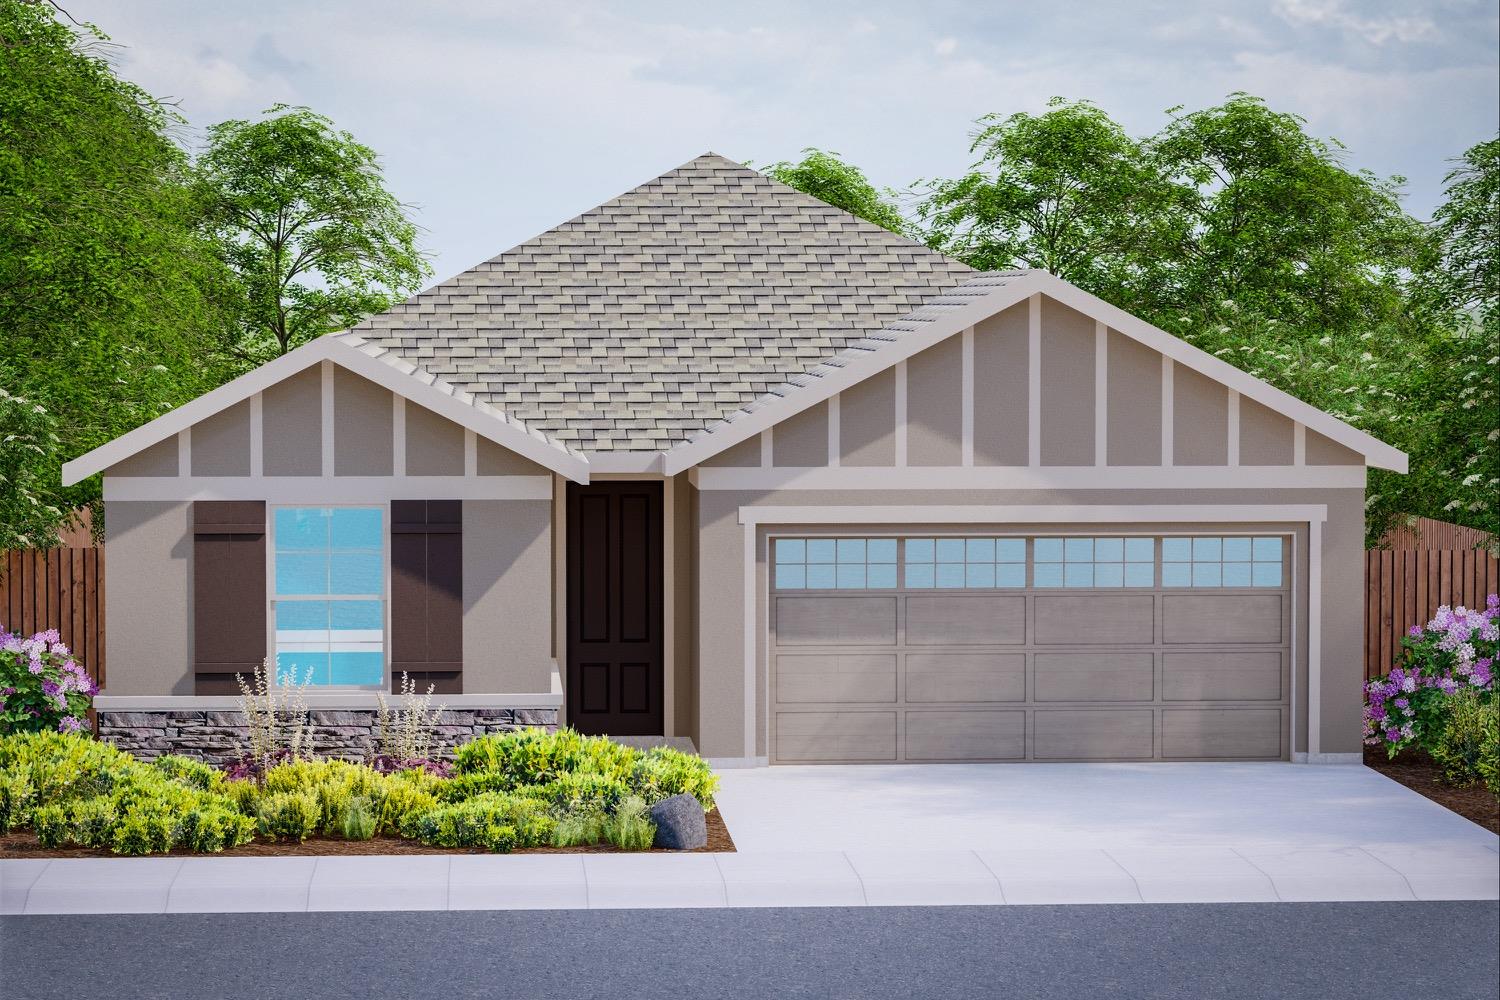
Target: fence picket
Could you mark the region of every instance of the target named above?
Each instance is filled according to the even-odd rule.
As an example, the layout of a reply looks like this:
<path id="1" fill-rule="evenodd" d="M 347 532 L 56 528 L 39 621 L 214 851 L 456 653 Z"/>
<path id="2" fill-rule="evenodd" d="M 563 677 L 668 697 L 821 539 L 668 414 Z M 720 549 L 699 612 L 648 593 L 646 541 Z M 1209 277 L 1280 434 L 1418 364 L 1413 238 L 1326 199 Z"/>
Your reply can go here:
<path id="1" fill-rule="evenodd" d="M 1500 579 L 1500 559 L 1482 550 L 1369 550 L 1366 554 L 1366 588 L 1365 671 L 1367 679 L 1388 673 L 1399 653 L 1401 638 L 1412 625 L 1426 624 L 1443 604 L 1482 608 L 1488 594 L 1497 592 L 1497 583 Z"/>

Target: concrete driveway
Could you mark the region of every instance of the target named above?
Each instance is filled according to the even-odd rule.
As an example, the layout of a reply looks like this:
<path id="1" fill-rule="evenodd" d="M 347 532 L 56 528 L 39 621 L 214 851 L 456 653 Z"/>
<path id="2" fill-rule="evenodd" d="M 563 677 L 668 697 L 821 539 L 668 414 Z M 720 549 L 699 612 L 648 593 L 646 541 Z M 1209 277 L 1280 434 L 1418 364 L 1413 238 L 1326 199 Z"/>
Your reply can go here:
<path id="1" fill-rule="evenodd" d="M 1148 764 L 1025 764 L 784 766 L 721 772 L 720 809 L 740 851 L 891 850 L 1039 850 L 1232 846 L 1256 850 L 1400 843 L 1411 847 L 1452 845 L 1499 850 L 1495 835 L 1366 767 L 1283 764 L 1152 763 Z"/>

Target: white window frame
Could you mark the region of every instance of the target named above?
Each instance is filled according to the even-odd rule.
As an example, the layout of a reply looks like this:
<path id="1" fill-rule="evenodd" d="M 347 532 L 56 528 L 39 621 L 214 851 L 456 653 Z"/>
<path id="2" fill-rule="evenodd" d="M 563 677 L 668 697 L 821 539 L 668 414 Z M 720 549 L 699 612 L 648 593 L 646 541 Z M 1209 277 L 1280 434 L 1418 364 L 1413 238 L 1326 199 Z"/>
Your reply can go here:
<path id="1" fill-rule="evenodd" d="M 276 601 L 353 600 L 379 600 L 382 606 L 382 681 L 373 685 L 308 685 L 308 691 L 386 691 L 389 685 L 391 626 L 391 557 L 390 504 L 346 502 L 273 503 L 267 505 L 266 586 L 266 636 L 269 666 L 269 685 L 276 688 L 289 687 L 282 684 L 278 667 L 276 633 Z M 382 593 L 378 595 L 357 594 L 323 595 L 276 595 L 276 512 L 283 509 L 371 509 L 379 511 L 382 558 Z"/>

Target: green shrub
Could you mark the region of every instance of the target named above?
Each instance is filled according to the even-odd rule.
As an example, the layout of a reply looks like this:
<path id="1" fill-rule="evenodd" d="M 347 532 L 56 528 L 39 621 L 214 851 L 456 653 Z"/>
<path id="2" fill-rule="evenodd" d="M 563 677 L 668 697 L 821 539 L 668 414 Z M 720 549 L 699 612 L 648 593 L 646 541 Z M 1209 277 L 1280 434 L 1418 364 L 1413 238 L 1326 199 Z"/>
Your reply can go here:
<path id="1" fill-rule="evenodd" d="M 377 818 L 372 800 L 366 797 L 353 797 L 345 802 L 339 815 L 337 828 L 340 835 L 348 840 L 365 841 L 372 839 L 377 829 Z"/>
<path id="2" fill-rule="evenodd" d="M 175 824 L 169 810 L 144 804 L 133 808 L 125 814 L 112 833 L 111 848 L 115 853 L 126 855 L 144 855 L 169 851 L 174 845 Z"/>
<path id="3" fill-rule="evenodd" d="M 0 770 L 0 833 L 6 832 L 15 827 L 29 824 L 34 796 L 34 790 L 29 780 L 24 774 Z"/>
<path id="4" fill-rule="evenodd" d="M 32 818 L 32 827 L 40 845 L 45 848 L 57 848 L 67 843 L 70 831 L 67 807 L 61 804 L 51 804 L 35 808 Z"/>
<path id="5" fill-rule="evenodd" d="M 184 814 L 180 823 L 178 840 L 182 846 L 192 851 L 204 853 L 217 852 L 227 847 L 235 847 L 253 840 L 257 827 L 257 819 L 221 805 L 211 805 L 190 810 Z"/>
<path id="6" fill-rule="evenodd" d="M 557 818 L 552 837 L 552 845 L 556 847 L 569 847 L 596 845 L 605 839 L 604 828 L 607 818 L 602 811 L 581 809 L 577 811 L 565 813 Z"/>
<path id="7" fill-rule="evenodd" d="M 384 786 L 376 808 L 377 818 L 377 832 L 391 833 L 406 837 L 414 837 L 414 824 L 417 819 L 437 808 L 440 804 L 434 794 L 416 782 L 388 780 Z"/>
<path id="8" fill-rule="evenodd" d="M 482 847 L 495 852 L 507 852 L 515 847 L 542 846 L 551 842 L 556 824 L 541 800 L 492 791 L 461 802 L 441 806 L 422 815 L 413 823 L 416 837 L 426 843 L 447 847 Z"/>
<path id="9" fill-rule="evenodd" d="M 155 768 L 171 779 L 203 791 L 222 792 L 227 782 L 223 772 L 201 761 L 180 755 L 168 754 L 157 758 L 151 763 Z"/>
<path id="10" fill-rule="evenodd" d="M 454 770 L 456 775 L 485 771 L 506 775 L 515 784 L 540 784 L 577 769 L 583 758 L 584 737 L 571 729 L 562 728 L 552 733 L 537 729 L 527 729 L 481 737 L 460 746 L 455 753 Z"/>
<path id="11" fill-rule="evenodd" d="M 118 820 L 118 812 L 114 802 L 110 797 L 100 796 L 74 802 L 70 811 L 69 838 L 72 842 L 84 847 L 101 848 L 109 846 L 112 840 L 112 834 Z"/>
<path id="12" fill-rule="evenodd" d="M 300 842 L 317 831 L 321 818 L 321 809 L 317 795 L 311 791 L 283 791 L 262 795 L 258 803 L 257 828 L 261 835 L 275 839 L 293 839 Z"/>
<path id="13" fill-rule="evenodd" d="M 527 786 L 531 794 L 541 797 L 560 812 L 591 810 L 607 812 L 613 811 L 630 791 L 624 783 L 617 779 L 587 772 L 575 772 L 563 775 L 543 785 Z"/>
<path id="14" fill-rule="evenodd" d="M 631 851 L 648 850 L 652 845 L 655 835 L 655 826 L 648 817 L 648 807 L 645 801 L 638 796 L 629 796 L 622 801 L 613 813 L 606 817 L 602 830 L 605 840 L 622 850 Z"/>
<path id="15" fill-rule="evenodd" d="M 1458 786 L 1467 786 L 1485 778 L 1483 765 L 1493 772 L 1495 765 L 1494 758 L 1500 735 L 1500 702 L 1483 698 L 1472 690 L 1459 692 L 1446 699 L 1443 725 L 1429 751 L 1441 769 L 1445 783 Z"/>
<path id="16" fill-rule="evenodd" d="M 460 774 L 444 782 L 438 792 L 438 796 L 442 802 L 457 802 L 490 792 L 509 792 L 513 790 L 513 783 L 507 774 L 497 771 L 484 770 Z"/>
<path id="17" fill-rule="evenodd" d="M 718 779 L 707 762 L 700 757 L 667 747 L 658 747 L 647 751 L 635 765 L 629 781 L 631 790 L 651 803 L 680 794 L 692 794 L 706 811 L 714 808 Z"/>

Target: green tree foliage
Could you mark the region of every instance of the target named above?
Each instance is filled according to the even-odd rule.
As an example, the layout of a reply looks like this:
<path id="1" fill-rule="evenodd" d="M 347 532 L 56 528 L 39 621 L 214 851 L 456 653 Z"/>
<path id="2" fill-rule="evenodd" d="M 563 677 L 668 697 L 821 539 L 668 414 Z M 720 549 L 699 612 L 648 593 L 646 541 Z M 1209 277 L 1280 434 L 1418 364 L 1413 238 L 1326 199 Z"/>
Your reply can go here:
<path id="1" fill-rule="evenodd" d="M 223 334 L 230 276 L 194 228 L 198 217 L 186 157 L 169 135 L 181 120 L 140 89 L 116 77 L 107 59 L 106 39 L 96 29 L 65 27 L 46 4 L 0 0 L 0 331 L 0 375 L 7 393 L 45 411 L 48 431 L 35 426 L 25 405 L 0 408 L 0 437 L 9 451 L 0 496 L 7 523 L 13 512 L 32 511 L 22 535 L 37 545 L 53 541 L 55 527 L 35 521 L 36 511 L 56 510 L 61 520 L 76 506 L 98 501 L 98 480 L 61 489 L 56 455 L 78 455 L 211 388 L 224 376 L 213 360 Z M 49 432 L 57 434 L 56 448 L 36 450 Z"/>
<path id="2" fill-rule="evenodd" d="M 803 158 L 800 162 L 778 161 L 763 169 L 763 173 L 780 182 L 900 235 L 907 235 L 907 226 L 891 192 L 876 189 L 860 169 L 843 161 L 838 153 L 808 148 L 803 150 Z"/>
<path id="3" fill-rule="evenodd" d="M 55 486 L 42 477 L 42 470 L 56 464 L 58 440 L 50 414 L 40 405 L 22 397 L 12 395 L 2 387 L 13 378 L 0 379 L 0 549 L 42 547 L 56 543 L 58 529 L 64 518 Z"/>
<path id="4" fill-rule="evenodd" d="M 1440 303 L 1453 310 L 1471 310 L 1488 324 L 1500 320 L 1500 234 L 1500 136 L 1470 147 L 1446 177 L 1446 200 L 1433 217 L 1442 262 L 1431 274 L 1431 285 Z"/>
<path id="5" fill-rule="evenodd" d="M 376 153 L 324 117 L 305 108 L 276 105 L 257 121 L 228 120 L 208 129 L 208 148 L 199 161 L 209 228 L 243 287 L 236 354 L 256 363 L 284 353 L 320 335 L 349 326 L 416 290 L 431 271 L 416 244 L 417 229 L 385 184 Z"/>

